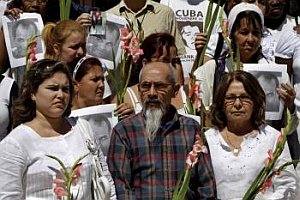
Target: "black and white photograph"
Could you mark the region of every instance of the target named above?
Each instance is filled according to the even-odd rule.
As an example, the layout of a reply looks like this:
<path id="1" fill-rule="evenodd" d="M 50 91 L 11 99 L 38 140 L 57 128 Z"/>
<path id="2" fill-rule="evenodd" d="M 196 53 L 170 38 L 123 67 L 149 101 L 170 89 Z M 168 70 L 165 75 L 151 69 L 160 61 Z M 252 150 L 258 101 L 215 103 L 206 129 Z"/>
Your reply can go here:
<path id="1" fill-rule="evenodd" d="M 87 49 L 87 54 L 96 57 L 100 58 L 101 62 L 103 62 L 108 69 L 113 69 L 114 67 L 113 63 L 113 59 L 115 56 L 115 61 L 117 64 L 120 59 L 121 55 L 121 47 L 122 43 L 120 40 L 120 28 L 126 26 L 127 21 L 123 18 L 112 14 L 106 13 L 104 17 L 105 19 L 105 34 L 101 35 L 89 34 L 87 41 L 86 47 Z"/>
<path id="2" fill-rule="evenodd" d="M 108 155 L 107 154 L 110 142 L 112 128 L 115 126 L 118 121 L 117 117 L 116 116 L 115 117 L 113 112 L 116 108 L 116 104 L 104 104 L 106 105 L 102 105 L 92 106 L 75 110 L 72 110 L 71 115 L 71 116 L 76 117 L 81 117 L 87 120 L 89 123 L 96 136 L 96 142 L 100 145 L 103 152 L 106 157 Z"/>
<path id="3" fill-rule="evenodd" d="M 284 105 L 283 101 L 280 98 L 275 88 L 279 88 L 281 83 L 284 83 L 289 82 L 287 73 L 287 69 L 286 65 L 270 64 L 244 64 L 244 70 L 247 71 L 255 76 L 263 89 L 265 93 L 266 97 L 266 120 L 280 120 L 282 116 Z"/>
<path id="4" fill-rule="evenodd" d="M 36 55 L 37 59 L 43 58 L 44 51 L 45 48 L 40 36 L 44 25 L 40 14 L 34 13 L 22 13 L 19 19 L 15 20 L 10 17 L 4 16 L 2 18 L 5 41 L 8 52 L 10 62 L 12 68 L 26 65 L 26 48 L 28 44 L 28 39 L 34 36 L 37 36 L 36 40 L 37 44 L 36 51 Z"/>

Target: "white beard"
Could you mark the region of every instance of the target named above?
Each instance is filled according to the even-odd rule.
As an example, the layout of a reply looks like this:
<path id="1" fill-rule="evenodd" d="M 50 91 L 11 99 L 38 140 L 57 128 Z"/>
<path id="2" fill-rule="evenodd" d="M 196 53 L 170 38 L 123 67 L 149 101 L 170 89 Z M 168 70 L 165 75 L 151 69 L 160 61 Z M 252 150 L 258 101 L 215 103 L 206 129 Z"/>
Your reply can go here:
<path id="1" fill-rule="evenodd" d="M 161 120 L 163 115 L 163 113 L 162 109 L 147 109 L 145 113 L 146 121 L 146 128 L 145 126 L 146 135 L 148 138 L 148 140 L 152 142 L 155 139 L 157 131 L 159 130 L 161 124 Z"/>

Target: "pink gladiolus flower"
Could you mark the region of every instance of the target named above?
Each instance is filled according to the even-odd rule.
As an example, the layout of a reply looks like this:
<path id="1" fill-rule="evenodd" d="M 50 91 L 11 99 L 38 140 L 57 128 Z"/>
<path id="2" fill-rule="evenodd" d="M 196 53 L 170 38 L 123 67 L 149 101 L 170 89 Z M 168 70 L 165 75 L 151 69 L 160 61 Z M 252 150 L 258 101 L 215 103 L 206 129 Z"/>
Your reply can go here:
<path id="1" fill-rule="evenodd" d="M 56 187 L 54 188 L 54 192 L 57 196 L 59 200 L 60 199 L 61 200 L 63 196 L 66 196 L 67 194 L 66 190 L 64 189 L 66 188 L 60 187 Z"/>
<path id="2" fill-rule="evenodd" d="M 281 131 L 280 134 L 277 140 L 277 144 L 280 144 L 282 142 L 283 138 L 283 133 Z"/>
<path id="3" fill-rule="evenodd" d="M 65 182 L 65 180 L 57 178 L 52 181 L 56 184 L 64 184 Z"/>
<path id="4" fill-rule="evenodd" d="M 82 167 L 82 163 L 79 163 L 74 170 L 72 178 L 72 184 L 75 185 L 76 185 L 80 177 L 80 173 L 82 169 L 83 165 Z"/>
<path id="5" fill-rule="evenodd" d="M 265 181 L 260 189 L 261 194 L 262 193 L 265 193 L 266 189 L 272 186 L 272 179 L 270 178 L 266 180 Z"/>
<path id="6" fill-rule="evenodd" d="M 222 26 L 225 36 L 228 37 L 229 36 L 228 29 L 229 21 L 226 19 L 225 18 L 222 22 Z"/>
<path id="7" fill-rule="evenodd" d="M 272 159 L 273 159 L 273 152 L 270 148 L 268 151 L 268 153 L 269 157 L 266 158 L 264 164 L 265 162 L 265 166 L 267 167 Z"/>
<path id="8" fill-rule="evenodd" d="M 187 157 L 186 164 L 186 169 L 189 169 L 195 165 L 198 161 L 199 154 L 202 152 L 202 153 L 206 153 L 207 155 L 208 151 L 207 148 L 204 144 L 203 146 L 202 143 L 199 138 L 198 138 L 193 146 L 193 147 L 192 151 L 190 151 Z"/>
<path id="9" fill-rule="evenodd" d="M 122 27 L 121 29 L 120 27 L 120 40 L 125 42 L 126 40 L 130 40 L 132 38 L 133 34 L 134 33 L 130 32 L 129 31 L 126 27 Z"/>
<path id="10" fill-rule="evenodd" d="M 192 151 L 188 154 L 186 162 L 186 170 L 188 170 L 194 166 L 198 161 L 198 155 L 196 154 Z"/>

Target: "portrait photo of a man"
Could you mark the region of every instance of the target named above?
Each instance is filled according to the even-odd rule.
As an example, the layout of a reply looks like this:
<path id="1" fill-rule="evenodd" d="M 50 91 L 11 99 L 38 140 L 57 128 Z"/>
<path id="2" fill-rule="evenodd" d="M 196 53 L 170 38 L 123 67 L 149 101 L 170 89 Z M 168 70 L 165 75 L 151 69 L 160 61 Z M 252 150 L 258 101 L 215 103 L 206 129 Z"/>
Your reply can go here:
<path id="1" fill-rule="evenodd" d="M 11 39 L 12 52 L 13 56 L 18 59 L 23 57 L 26 56 L 26 48 L 28 39 L 32 37 L 32 36 L 36 36 L 40 35 L 40 33 L 37 26 L 37 19 L 23 19 L 15 22 L 13 22 L 8 26 L 11 26 L 11 31 L 12 41 Z M 37 53 L 42 53 L 41 42 L 40 38 L 38 44 L 37 49 Z"/>
<path id="2" fill-rule="evenodd" d="M 4 16 L 2 17 L 4 37 L 5 37 L 5 42 L 9 58 L 10 63 L 12 68 L 23 66 L 26 64 L 26 54 L 27 54 L 26 50 L 29 43 L 29 39 L 33 38 L 36 43 L 35 51 L 35 55 L 38 60 L 43 58 L 44 52 L 45 52 L 45 48 L 41 38 L 41 33 L 44 27 L 44 25 L 40 14 L 36 13 L 21 13 L 19 18 L 17 20 L 10 18 L 12 17 Z"/>
<path id="3" fill-rule="evenodd" d="M 117 54 L 118 49 L 120 41 L 119 39 L 120 35 L 120 30 L 119 32 L 120 27 L 116 24 L 111 22 L 107 22 L 106 24 L 105 31 L 105 35 L 89 35 L 89 36 L 87 40 L 87 52 L 89 55 L 108 60 L 113 61 L 113 53 L 115 57 Z"/>
<path id="4" fill-rule="evenodd" d="M 278 94 L 277 93 L 276 88 L 279 88 L 279 81 L 278 77 L 281 75 L 277 73 L 267 72 L 258 72 L 255 76 L 262 87 L 265 93 L 266 97 L 266 111 L 269 112 L 278 112 L 280 107 L 280 99 Z"/>
<path id="5" fill-rule="evenodd" d="M 284 103 L 278 94 L 278 88 L 281 88 L 281 83 L 289 83 L 289 78 L 287 72 L 287 66 L 282 64 L 271 63 L 273 64 L 243 64 L 243 70 L 248 72 L 254 75 L 260 84 L 265 94 L 266 99 L 265 100 L 266 105 L 265 106 L 265 120 L 278 120 L 282 119 L 284 107 Z"/>

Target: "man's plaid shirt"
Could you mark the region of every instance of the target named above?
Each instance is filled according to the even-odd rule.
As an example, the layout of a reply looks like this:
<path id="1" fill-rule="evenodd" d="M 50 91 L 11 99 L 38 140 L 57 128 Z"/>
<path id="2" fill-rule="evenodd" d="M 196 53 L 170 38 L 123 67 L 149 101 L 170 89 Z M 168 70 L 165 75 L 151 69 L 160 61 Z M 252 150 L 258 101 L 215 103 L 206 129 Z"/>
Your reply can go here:
<path id="1" fill-rule="evenodd" d="M 168 113 L 170 120 L 162 124 L 154 141 L 150 142 L 144 132 L 145 122 L 143 112 L 131 117 L 123 120 L 116 125 L 112 132 L 110 147 L 108 155 L 108 161 L 109 169 L 114 180 L 118 199 L 149 199 L 153 200 L 166 199 L 171 199 L 175 187 L 178 180 L 184 172 L 187 154 L 192 150 L 196 137 L 200 137 L 199 125 L 194 119 L 179 115 L 173 106 Z M 208 154 L 201 154 L 199 158 L 199 162 L 192 174 L 190 188 L 187 195 L 190 199 L 215 199 L 216 195 L 216 187 L 210 158 Z"/>

